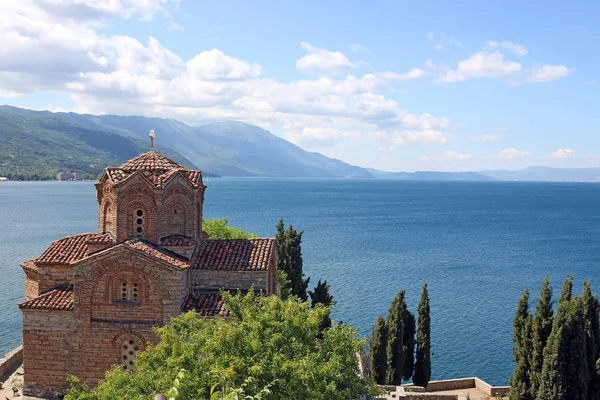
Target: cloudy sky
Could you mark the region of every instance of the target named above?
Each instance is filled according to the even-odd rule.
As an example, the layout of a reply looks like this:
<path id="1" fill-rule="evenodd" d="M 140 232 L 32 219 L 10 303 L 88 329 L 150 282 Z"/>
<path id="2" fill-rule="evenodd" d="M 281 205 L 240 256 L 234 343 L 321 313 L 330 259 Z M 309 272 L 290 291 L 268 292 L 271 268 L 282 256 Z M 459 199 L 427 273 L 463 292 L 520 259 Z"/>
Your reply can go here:
<path id="1" fill-rule="evenodd" d="M 169 117 L 194 125 L 225 119 L 239 120 L 258 125 L 303 147 L 356 165 L 393 171 L 515 169 L 533 165 L 572 167 L 600 166 L 600 1 L 509 0 L 367 1 L 159 0 L 1 0 L 0 5 L 0 103 L 30 108 L 91 113 Z"/>

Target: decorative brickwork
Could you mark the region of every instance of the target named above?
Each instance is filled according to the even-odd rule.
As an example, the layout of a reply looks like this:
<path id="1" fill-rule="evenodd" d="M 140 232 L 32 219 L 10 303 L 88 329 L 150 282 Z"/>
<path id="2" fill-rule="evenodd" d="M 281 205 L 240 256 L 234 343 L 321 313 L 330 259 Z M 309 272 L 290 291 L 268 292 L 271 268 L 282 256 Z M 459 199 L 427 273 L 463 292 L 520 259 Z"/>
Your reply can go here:
<path id="1" fill-rule="evenodd" d="M 277 295 L 276 256 L 273 239 L 258 239 L 227 241 L 209 240 L 202 231 L 202 213 L 205 188 L 200 171 L 191 171 L 151 150 L 118 167 L 108 167 L 96 185 L 98 206 L 98 232 L 71 236 L 55 241 L 40 257 L 21 263 L 25 274 L 26 301 L 19 304 L 23 314 L 23 330 L 24 394 L 35 396 L 58 396 L 65 393 L 67 374 L 74 374 L 83 381 L 93 385 L 104 378 L 105 371 L 115 364 L 127 369 L 135 369 L 135 355 L 157 340 L 151 329 L 168 323 L 170 319 L 184 311 L 194 310 L 207 317 L 226 316 L 228 312 L 219 293 L 220 289 L 247 291 L 251 289 Z"/>

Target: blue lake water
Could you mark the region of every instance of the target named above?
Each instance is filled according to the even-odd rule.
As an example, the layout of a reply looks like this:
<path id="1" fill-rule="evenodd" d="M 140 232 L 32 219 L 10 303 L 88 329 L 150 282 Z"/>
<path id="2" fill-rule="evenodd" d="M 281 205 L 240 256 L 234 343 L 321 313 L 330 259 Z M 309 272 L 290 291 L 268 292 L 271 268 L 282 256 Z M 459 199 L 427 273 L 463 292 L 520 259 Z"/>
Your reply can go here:
<path id="1" fill-rule="evenodd" d="M 436 379 L 477 375 L 493 384 L 505 384 L 512 372 L 512 320 L 517 301 L 524 287 L 528 286 L 536 298 L 543 277 L 548 274 L 557 293 L 567 272 L 575 275 L 577 292 L 581 292 L 581 282 L 590 279 L 600 288 L 600 185 L 571 183 L 526 183 L 406 182 L 355 180 L 260 179 L 212 179 L 206 181 L 205 218 L 228 217 L 231 224 L 264 236 L 273 236 L 279 217 L 304 231 L 303 250 L 306 274 L 311 276 L 311 288 L 319 278 L 329 281 L 336 303 L 333 318 L 358 326 L 362 335 L 368 335 L 378 314 L 386 314 L 390 301 L 400 289 L 406 289 L 409 307 L 415 311 L 423 282 L 429 281 L 432 315 L 432 376 Z M 97 205 L 92 182 L 63 183 L 59 182 L 21 183 L 0 183 L 0 355 L 21 342 L 21 314 L 15 304 L 23 299 L 23 274 L 18 262 L 39 255 L 54 240 L 67 235 L 97 230 Z"/>

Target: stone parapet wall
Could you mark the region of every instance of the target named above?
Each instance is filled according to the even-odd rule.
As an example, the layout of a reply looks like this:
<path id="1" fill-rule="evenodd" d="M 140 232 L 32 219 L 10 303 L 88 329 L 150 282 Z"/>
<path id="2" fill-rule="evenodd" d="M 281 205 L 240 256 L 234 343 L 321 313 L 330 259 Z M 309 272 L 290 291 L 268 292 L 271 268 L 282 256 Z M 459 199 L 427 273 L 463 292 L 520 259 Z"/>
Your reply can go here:
<path id="1" fill-rule="evenodd" d="M 6 375 L 10 372 L 18 367 L 22 363 L 23 359 L 23 346 L 21 345 L 11 351 L 7 353 L 2 357 L 0 359 L 0 380 L 2 380 L 2 377 Z"/>
<path id="2" fill-rule="evenodd" d="M 451 391 L 465 389 L 476 389 L 486 395 L 491 397 L 500 396 L 506 396 L 510 390 L 510 386 L 493 386 L 477 377 L 464 378 L 444 380 L 430 381 L 426 389 L 412 384 L 408 384 L 400 386 L 379 385 L 379 387 L 389 393 L 384 399 L 429 400 L 468 400 L 467 395 L 461 394 L 442 394 L 438 392 Z"/>

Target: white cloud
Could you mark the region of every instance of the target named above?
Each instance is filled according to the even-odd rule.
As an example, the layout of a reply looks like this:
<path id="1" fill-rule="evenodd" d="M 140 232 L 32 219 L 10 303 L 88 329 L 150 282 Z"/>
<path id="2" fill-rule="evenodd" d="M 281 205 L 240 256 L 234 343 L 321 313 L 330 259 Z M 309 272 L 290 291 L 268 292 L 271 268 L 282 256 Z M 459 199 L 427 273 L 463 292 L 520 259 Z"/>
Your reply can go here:
<path id="1" fill-rule="evenodd" d="M 528 82 L 532 82 L 537 83 L 557 80 L 564 77 L 568 76 L 572 74 L 573 70 L 565 66 L 561 65 L 542 65 L 540 66 L 536 66 L 530 69 L 526 75 L 524 79 Z"/>
<path id="2" fill-rule="evenodd" d="M 484 143 L 495 142 L 500 140 L 500 135 L 495 135 L 488 134 L 484 135 L 470 135 L 468 138 L 469 141 L 479 143 Z"/>
<path id="3" fill-rule="evenodd" d="M 426 66 L 432 73 L 437 73 L 439 82 L 460 82 L 468 79 L 487 78 L 501 80 L 506 84 L 515 85 L 526 83 L 538 83 L 556 80 L 572 74 L 573 70 L 563 65 L 535 65 L 526 69 L 521 63 L 506 59 L 504 54 L 499 50 L 504 47 L 517 54 L 523 55 L 528 53 L 524 46 L 508 42 L 499 43 L 490 40 L 484 49 L 472 55 L 467 59 L 460 61 L 455 69 L 436 65 L 430 60 L 426 61 Z"/>
<path id="4" fill-rule="evenodd" d="M 499 159 L 500 158 L 505 159 L 513 159 L 532 155 L 532 153 L 526 151 L 522 151 L 512 148 L 508 148 L 503 150 L 498 154 Z"/>
<path id="5" fill-rule="evenodd" d="M 465 154 L 454 151 L 448 151 L 439 156 L 424 156 L 420 158 L 423 161 L 430 161 L 434 160 L 445 161 L 467 161 L 472 159 L 472 154 Z"/>
<path id="6" fill-rule="evenodd" d="M 354 52 L 366 51 L 367 50 L 363 45 L 355 43 L 351 44 L 348 47 Z"/>
<path id="7" fill-rule="evenodd" d="M 586 84 L 591 85 L 596 85 L 600 84 L 600 80 L 593 80 L 585 82 Z"/>
<path id="8" fill-rule="evenodd" d="M 487 44 L 489 47 L 498 48 L 504 48 L 509 50 L 515 54 L 518 55 L 523 56 L 527 54 L 528 50 L 525 46 L 518 44 L 513 43 L 509 41 L 498 42 L 496 41 L 488 41 Z"/>
<path id="9" fill-rule="evenodd" d="M 241 60 L 216 49 L 202 51 L 184 59 L 152 37 L 142 41 L 130 36 L 107 35 L 91 14 L 128 18 L 146 18 L 157 13 L 168 13 L 163 8 L 176 3 L 158 0 L 108 0 L 102 3 L 85 0 L 61 3 L 60 10 L 49 10 L 48 1 L 23 0 L 23 2 L 0 2 L 0 41 L 5 44 L 0 47 L 0 97 L 15 97 L 34 92 L 52 91 L 69 95 L 74 104 L 72 111 L 99 114 L 139 115 L 175 118 L 193 124 L 222 119 L 241 120 L 281 132 L 289 139 L 307 148 L 322 148 L 341 141 L 353 142 L 360 148 L 367 145 L 384 148 L 444 143 L 451 139 L 449 119 L 425 113 L 413 114 L 383 94 L 407 80 L 421 78 L 428 75 L 423 69 L 415 68 L 405 71 L 376 71 L 360 75 L 325 76 L 288 82 L 280 82 L 262 75 L 262 67 L 251 60 Z M 332 52 L 302 43 L 308 55 L 298 60 L 299 69 L 334 73 L 338 74 L 359 66 L 340 52 Z M 73 18 L 79 14 L 86 14 L 85 18 Z"/>
<path id="10" fill-rule="evenodd" d="M 109 17 L 119 16 L 127 19 L 137 17 L 144 21 L 151 21 L 158 12 L 164 11 L 166 6 L 169 4 L 176 8 L 180 0 L 23 0 L 27 2 L 34 3 L 41 9 L 61 17 L 67 18 L 78 19 L 97 20 Z"/>
<path id="11" fill-rule="evenodd" d="M 334 52 L 325 49 L 319 48 L 305 42 L 301 42 L 301 47 L 307 51 L 306 55 L 297 60 L 296 67 L 299 71 L 307 73 L 317 71 L 334 74 L 338 74 L 347 72 L 358 67 L 358 63 L 353 63 L 342 53 L 338 51 Z"/>
<path id="12" fill-rule="evenodd" d="M 574 149 L 566 148 L 562 148 L 564 149 L 559 149 L 553 153 L 552 153 L 551 157 L 554 158 L 561 158 L 559 159 L 566 158 L 570 158 L 575 156 L 576 152 Z"/>
<path id="13" fill-rule="evenodd" d="M 520 73 L 522 69 L 521 64 L 514 62 L 505 60 L 503 54 L 497 51 L 491 52 L 482 51 L 473 55 L 468 59 L 459 62 L 456 70 L 450 70 L 438 80 L 441 82 L 457 82 L 466 80 L 472 78 L 486 78 L 499 79 L 511 75 Z"/>
<path id="14" fill-rule="evenodd" d="M 399 147 L 404 147 L 422 145 L 443 144 L 448 142 L 452 137 L 450 134 L 440 131 L 432 129 L 428 129 L 424 130 L 408 130 L 393 132 L 391 135 L 391 145 L 389 149 L 393 150 Z"/>
<path id="15" fill-rule="evenodd" d="M 184 31 L 184 28 L 180 25 L 177 23 L 173 21 L 171 21 L 171 23 L 169 27 L 170 30 L 177 31 Z"/>
<path id="16" fill-rule="evenodd" d="M 452 37 L 446 36 L 444 33 L 438 34 L 435 32 L 430 32 L 425 35 L 428 40 L 436 40 L 436 43 L 434 47 L 437 50 L 443 50 L 449 46 L 458 47 L 462 47 L 462 42 Z"/>

